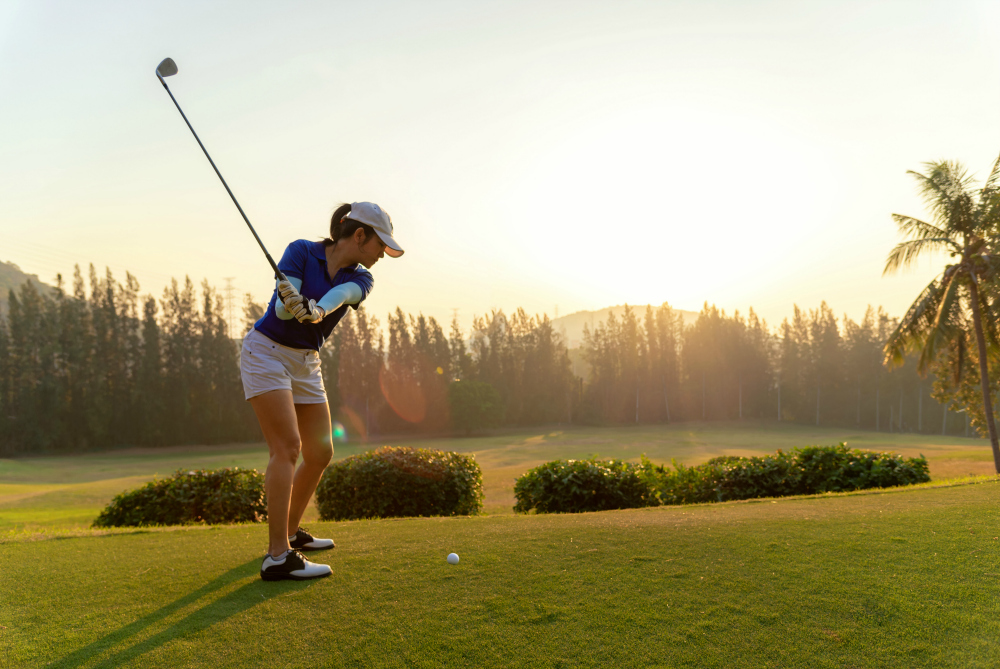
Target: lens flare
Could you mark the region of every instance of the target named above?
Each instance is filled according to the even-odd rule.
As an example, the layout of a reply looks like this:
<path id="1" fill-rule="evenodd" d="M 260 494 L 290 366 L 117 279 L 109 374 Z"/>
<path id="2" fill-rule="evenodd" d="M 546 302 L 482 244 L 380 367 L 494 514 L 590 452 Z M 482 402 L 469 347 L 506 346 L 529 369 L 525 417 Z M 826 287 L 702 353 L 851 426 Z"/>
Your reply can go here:
<path id="1" fill-rule="evenodd" d="M 344 404 L 341 408 L 341 413 L 348 423 L 353 429 L 353 433 L 360 438 L 362 442 L 367 442 L 368 437 L 366 427 L 365 421 L 356 411 Z"/>
<path id="2" fill-rule="evenodd" d="M 383 366 L 379 373 L 380 386 L 384 397 L 391 408 L 402 419 L 411 423 L 419 423 L 423 421 L 426 415 L 427 403 L 422 389 L 419 384 L 407 370 L 401 370 L 393 374 Z"/>

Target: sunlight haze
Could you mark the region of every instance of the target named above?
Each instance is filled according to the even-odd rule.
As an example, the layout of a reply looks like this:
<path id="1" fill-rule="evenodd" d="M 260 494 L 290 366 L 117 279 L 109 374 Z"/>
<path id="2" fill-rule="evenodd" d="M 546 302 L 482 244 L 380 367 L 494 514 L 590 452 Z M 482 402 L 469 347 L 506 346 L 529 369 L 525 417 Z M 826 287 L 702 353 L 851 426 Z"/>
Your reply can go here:
<path id="1" fill-rule="evenodd" d="M 891 212 L 926 217 L 907 170 L 920 170 L 926 160 L 955 159 L 982 177 L 999 154 L 1000 12 L 994 2 L 441 2 L 233 3 L 13 2 L 0 3 L 0 257 L 52 284 L 57 272 L 69 276 L 75 263 L 110 267 L 120 281 L 127 269 L 157 298 L 172 276 L 223 287 L 225 278 L 263 302 L 273 287 L 271 272 L 254 240 L 153 72 L 160 59 L 170 55 L 180 68 L 170 87 L 275 260 L 291 240 L 326 236 L 331 212 L 342 201 L 375 200 L 389 212 L 406 255 L 374 265 L 375 289 L 365 304 L 381 321 L 397 306 L 448 322 L 456 308 L 463 327 L 492 308 L 563 314 L 621 304 L 663 303 L 695 312 L 707 301 L 729 311 L 753 308 L 774 327 L 798 305 L 811 310 L 825 300 L 836 312 L 858 319 L 870 303 L 900 316 L 944 262 L 925 260 L 894 277 L 881 278 L 885 257 L 898 240 Z"/>

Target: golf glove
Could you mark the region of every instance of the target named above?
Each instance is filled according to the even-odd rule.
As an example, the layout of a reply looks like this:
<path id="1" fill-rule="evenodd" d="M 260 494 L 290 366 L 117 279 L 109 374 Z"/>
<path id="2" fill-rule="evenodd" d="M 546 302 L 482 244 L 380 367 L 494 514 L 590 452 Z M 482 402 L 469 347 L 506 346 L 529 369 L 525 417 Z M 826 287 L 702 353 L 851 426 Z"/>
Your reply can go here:
<path id="1" fill-rule="evenodd" d="M 303 317 L 307 315 L 308 311 L 308 301 L 300 294 L 295 294 L 288 297 L 283 303 L 285 310 L 294 317 L 301 321 Z"/>
<path id="2" fill-rule="evenodd" d="M 307 315 L 308 307 L 309 306 L 294 284 L 287 280 L 278 282 L 277 290 L 283 304 L 284 310 L 300 321 Z"/>
<path id="3" fill-rule="evenodd" d="M 301 297 L 298 290 L 296 288 L 291 282 L 286 279 L 278 282 L 277 288 L 279 296 L 283 303 L 287 306 L 289 298 L 296 297 Z"/>
<path id="4" fill-rule="evenodd" d="M 318 323 L 326 316 L 326 311 L 321 307 L 317 305 L 315 300 L 310 299 L 306 302 L 303 297 L 303 302 L 296 305 L 298 312 L 292 312 L 298 321 L 302 323 Z"/>
<path id="5" fill-rule="evenodd" d="M 326 315 L 326 311 L 317 305 L 315 300 L 306 298 L 297 292 L 290 295 L 283 301 L 284 309 L 300 322 L 318 323 Z"/>

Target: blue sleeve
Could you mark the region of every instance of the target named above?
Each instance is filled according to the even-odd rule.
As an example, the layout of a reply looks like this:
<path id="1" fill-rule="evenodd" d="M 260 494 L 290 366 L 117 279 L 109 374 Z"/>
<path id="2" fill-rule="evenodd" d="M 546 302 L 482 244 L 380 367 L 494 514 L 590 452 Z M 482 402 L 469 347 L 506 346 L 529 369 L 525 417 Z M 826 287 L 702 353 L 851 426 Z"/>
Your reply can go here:
<path id="1" fill-rule="evenodd" d="M 279 269 L 288 277 L 292 277 L 303 280 L 308 253 L 307 240 L 297 240 L 287 246 L 281 259 L 277 264 Z"/>
<path id="2" fill-rule="evenodd" d="M 356 310 L 358 309 L 367 296 L 372 291 L 374 281 L 371 273 L 364 269 L 355 272 L 353 276 L 348 280 L 358 285 L 361 289 L 362 295 L 361 299 L 355 304 L 349 305 Z"/>

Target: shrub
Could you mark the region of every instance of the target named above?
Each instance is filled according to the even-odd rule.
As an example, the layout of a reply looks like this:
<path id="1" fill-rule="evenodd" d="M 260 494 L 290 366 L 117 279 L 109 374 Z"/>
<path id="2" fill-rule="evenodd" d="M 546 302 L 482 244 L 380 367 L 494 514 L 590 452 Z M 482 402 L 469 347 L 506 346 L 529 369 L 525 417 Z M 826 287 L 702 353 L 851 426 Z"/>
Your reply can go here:
<path id="1" fill-rule="evenodd" d="M 451 419 L 454 427 L 467 433 L 499 425 L 503 417 L 503 402 L 497 389 L 488 383 L 476 381 L 455 381 L 448 385 L 448 396 Z"/>
<path id="2" fill-rule="evenodd" d="M 845 443 L 834 446 L 822 447 L 810 446 L 787 453 L 780 450 L 774 455 L 743 458 L 730 456 L 714 459 L 697 467 L 686 467 L 673 463 L 673 469 L 662 466 L 656 467 L 644 459 L 645 476 L 656 489 L 659 501 L 664 504 L 676 504 L 812 494 L 906 485 L 930 480 L 925 457 L 905 458 L 897 454 L 872 452 L 848 448 Z"/>
<path id="3" fill-rule="evenodd" d="M 654 489 L 644 477 L 643 468 L 639 465 L 618 460 L 603 461 L 595 460 L 557 460 L 538 466 L 517 479 L 514 490 L 517 501 L 514 511 L 525 513 L 533 509 L 540 513 L 568 513 L 642 507 L 657 505 L 657 500 Z"/>
<path id="4" fill-rule="evenodd" d="M 228 468 L 217 470 L 177 471 L 172 477 L 151 482 L 141 488 L 118 494 L 93 523 L 93 527 L 111 527 L 161 525 L 178 525 L 198 523 L 214 524 L 264 521 L 267 515 L 264 491 L 264 475 L 252 469 Z"/>
<path id="5" fill-rule="evenodd" d="M 639 465 L 618 461 L 552 461 L 531 470 L 515 482 L 516 512 L 575 512 L 644 507 L 811 494 L 896 486 L 930 481 L 926 458 L 905 458 L 899 455 L 850 449 L 842 442 L 836 446 L 803 448 L 787 453 L 780 450 L 773 455 L 751 457 L 723 456 L 694 467 L 686 467 L 675 462 L 670 466 L 654 466 L 644 455 Z"/>
<path id="6" fill-rule="evenodd" d="M 475 515 L 481 511 L 483 498 L 482 473 L 473 456 L 437 450 L 385 446 L 376 450 L 353 456 L 334 463 L 327 468 L 316 491 L 316 503 L 322 520 L 341 520 L 380 517 L 433 516 L 450 515 Z"/>

